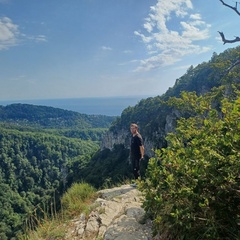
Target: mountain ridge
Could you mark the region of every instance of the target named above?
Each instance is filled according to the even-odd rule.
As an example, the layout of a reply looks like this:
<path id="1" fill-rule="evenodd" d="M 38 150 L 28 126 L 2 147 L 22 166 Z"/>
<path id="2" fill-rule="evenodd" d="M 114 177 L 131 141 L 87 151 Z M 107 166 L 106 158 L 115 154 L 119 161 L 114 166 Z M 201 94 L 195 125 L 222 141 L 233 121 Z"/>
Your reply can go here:
<path id="1" fill-rule="evenodd" d="M 112 116 L 98 115 L 92 115 L 84 114 L 68 110 L 47 106 L 43 106 L 28 104 L 14 103 L 16 104 L 12 104 L 5 106 L 0 106 L 0 122 L 8 122 L 25 125 L 31 125 L 46 128 L 57 127 L 61 128 L 72 127 L 72 126 L 82 128 L 95 128 L 100 127 L 104 128 L 109 127 L 111 122 L 116 118 Z"/>

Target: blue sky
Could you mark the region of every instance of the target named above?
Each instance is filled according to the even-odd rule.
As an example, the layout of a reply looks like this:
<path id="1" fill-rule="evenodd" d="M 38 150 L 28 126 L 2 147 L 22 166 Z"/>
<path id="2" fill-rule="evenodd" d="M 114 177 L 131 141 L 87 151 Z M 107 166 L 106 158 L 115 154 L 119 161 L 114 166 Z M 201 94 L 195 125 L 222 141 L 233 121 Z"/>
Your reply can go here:
<path id="1" fill-rule="evenodd" d="M 219 53 L 231 47 L 236 47 L 237 44 L 223 45 L 217 31 L 223 31 L 229 40 L 239 35 L 239 16 L 230 9 L 223 6 L 219 0 L 98 0 L 0 0 L 0 100 L 52 99 L 57 98 L 103 97 L 118 96 L 155 96 L 163 93 L 170 87 L 174 85 L 176 79 L 182 76 L 191 65 L 195 66 L 201 62 L 210 60 L 213 52 Z M 229 4 L 234 4 L 233 0 L 224 0 Z"/>

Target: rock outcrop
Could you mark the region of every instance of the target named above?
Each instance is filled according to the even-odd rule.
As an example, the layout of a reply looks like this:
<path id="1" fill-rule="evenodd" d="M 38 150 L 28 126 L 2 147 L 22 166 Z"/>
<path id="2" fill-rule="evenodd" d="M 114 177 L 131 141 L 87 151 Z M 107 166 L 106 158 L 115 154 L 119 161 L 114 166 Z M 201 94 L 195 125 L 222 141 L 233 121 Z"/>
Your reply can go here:
<path id="1" fill-rule="evenodd" d="M 152 224 L 150 220 L 144 220 L 145 213 L 142 207 L 142 197 L 140 192 L 135 188 L 128 185 L 122 185 L 124 186 L 103 190 L 99 192 L 99 196 L 94 205 L 96 206 L 89 216 L 87 217 L 83 214 L 71 222 L 71 226 L 68 232 L 66 240 L 137 240 L 152 240 L 152 229 L 151 231 Z"/>
<path id="2" fill-rule="evenodd" d="M 113 150 L 114 145 L 122 144 L 127 148 L 129 147 L 130 143 L 130 132 L 122 129 L 117 132 L 109 131 L 106 133 L 101 143 L 101 150 L 102 150 L 106 148 L 111 150 L 112 148 Z"/>

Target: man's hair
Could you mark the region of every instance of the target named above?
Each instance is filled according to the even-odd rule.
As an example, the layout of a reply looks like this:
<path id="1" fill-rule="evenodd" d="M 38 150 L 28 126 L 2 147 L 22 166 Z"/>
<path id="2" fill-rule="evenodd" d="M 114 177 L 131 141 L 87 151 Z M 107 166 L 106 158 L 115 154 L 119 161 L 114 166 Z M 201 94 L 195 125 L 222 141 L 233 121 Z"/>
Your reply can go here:
<path id="1" fill-rule="evenodd" d="M 129 126 L 137 128 L 138 130 L 138 125 L 134 123 L 133 123 Z"/>

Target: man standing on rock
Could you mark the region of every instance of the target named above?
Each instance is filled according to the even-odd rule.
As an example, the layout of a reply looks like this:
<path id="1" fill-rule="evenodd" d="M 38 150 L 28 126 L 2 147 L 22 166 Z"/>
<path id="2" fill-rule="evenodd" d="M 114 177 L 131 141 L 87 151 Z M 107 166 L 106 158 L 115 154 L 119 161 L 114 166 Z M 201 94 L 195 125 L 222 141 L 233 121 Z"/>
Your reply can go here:
<path id="1" fill-rule="evenodd" d="M 130 126 L 130 130 L 132 135 L 131 141 L 130 152 L 130 156 L 132 164 L 133 169 L 133 173 L 135 180 L 136 181 L 140 176 L 140 161 L 143 159 L 144 155 L 144 148 L 143 141 L 142 137 L 138 131 L 138 125 L 134 123 L 133 122 Z M 136 183 L 135 183 L 131 185 L 135 187 L 136 185 Z"/>

